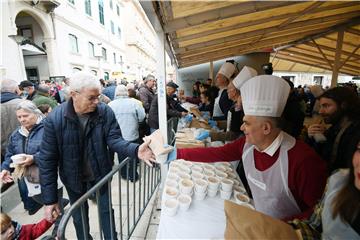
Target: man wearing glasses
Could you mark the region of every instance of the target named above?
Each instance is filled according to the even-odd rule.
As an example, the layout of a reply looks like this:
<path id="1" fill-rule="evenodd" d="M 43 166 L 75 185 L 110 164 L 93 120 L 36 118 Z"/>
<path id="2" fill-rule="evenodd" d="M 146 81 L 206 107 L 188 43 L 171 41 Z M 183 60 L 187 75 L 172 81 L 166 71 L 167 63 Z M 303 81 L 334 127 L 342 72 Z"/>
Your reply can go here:
<path id="1" fill-rule="evenodd" d="M 126 156 L 143 160 L 149 165 L 156 160 L 147 143 L 140 145 L 128 142 L 122 138 L 120 129 L 114 114 L 110 107 L 105 104 L 99 102 L 100 90 L 100 83 L 91 73 L 77 72 L 70 79 L 70 99 L 56 108 L 46 119 L 44 125 L 44 134 L 38 162 L 40 171 L 41 183 L 41 188 L 43 192 L 45 207 L 45 217 L 49 220 L 53 220 L 54 211 L 60 213 L 57 203 L 57 185 L 56 181 L 58 169 L 61 179 L 67 190 L 71 204 L 77 201 L 87 190 L 88 186 L 92 186 L 112 170 L 113 163 L 109 157 L 109 150 L 117 152 L 119 156 Z M 107 184 L 100 191 L 99 204 L 102 229 L 105 239 L 111 239 L 111 230 L 115 239 L 117 235 L 115 229 L 110 229 L 110 220 L 114 225 L 114 218 L 110 219 L 110 211 L 108 203 L 109 195 Z M 89 232 L 88 206 L 86 202 L 85 209 L 84 233 L 80 208 L 74 212 L 73 219 L 78 239 L 92 238 Z"/>

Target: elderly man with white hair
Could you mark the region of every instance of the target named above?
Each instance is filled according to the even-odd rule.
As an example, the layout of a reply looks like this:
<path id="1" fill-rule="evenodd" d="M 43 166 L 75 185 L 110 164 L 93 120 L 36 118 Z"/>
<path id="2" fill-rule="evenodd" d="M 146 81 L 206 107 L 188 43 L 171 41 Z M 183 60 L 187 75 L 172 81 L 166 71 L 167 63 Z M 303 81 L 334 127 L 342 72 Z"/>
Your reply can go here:
<path id="1" fill-rule="evenodd" d="M 145 119 L 145 111 L 143 107 L 139 104 L 137 100 L 129 97 L 127 88 L 123 85 L 118 85 L 115 90 L 115 99 L 108 104 L 115 114 L 116 119 L 119 125 L 121 130 L 122 136 L 127 141 L 135 143 L 139 143 L 139 123 Z M 136 181 L 138 177 L 136 172 L 134 177 L 133 174 L 135 170 L 134 168 L 136 165 L 136 159 L 132 159 L 132 162 L 130 163 L 129 176 L 130 177 L 126 176 L 127 172 L 125 167 L 121 170 L 121 174 L 123 178 L 128 178 L 132 181 Z M 118 156 L 120 160 L 123 157 Z"/>
<path id="2" fill-rule="evenodd" d="M 155 94 L 153 89 L 154 89 L 156 82 L 156 80 L 154 76 L 150 74 L 144 79 L 144 85 L 139 88 L 139 90 L 138 95 L 145 109 L 145 112 L 148 113 L 150 109 L 151 104 Z"/>
<path id="3" fill-rule="evenodd" d="M 70 99 L 53 110 L 45 120 L 44 125 L 44 135 L 40 151 L 38 163 L 40 171 L 41 185 L 45 207 L 45 217 L 49 220 L 53 220 L 54 212 L 60 213 L 57 201 L 57 173 L 59 168 L 60 177 L 67 191 L 71 205 L 87 192 L 88 187 L 94 185 L 112 170 L 113 163 L 109 156 L 109 151 L 117 152 L 119 156 L 128 157 L 145 161 L 149 165 L 156 160 L 146 141 L 141 145 L 129 142 L 122 138 L 120 129 L 113 112 L 110 107 L 103 103 L 99 102 L 100 90 L 100 83 L 92 74 L 84 72 L 77 72 L 70 79 Z M 114 216 L 109 213 L 114 210 L 109 207 L 109 193 L 107 185 L 100 189 L 99 203 L 100 215 L 104 239 L 117 239 L 117 234 L 115 229 Z M 75 210 L 73 217 L 77 239 L 91 239 L 89 224 L 88 206 L 86 202 L 85 207 L 85 217 L 84 222 L 80 209 Z"/>
<path id="4" fill-rule="evenodd" d="M 289 93 L 290 86 L 282 78 L 268 75 L 260 75 L 241 83 L 241 93 L 245 115 L 241 129 L 246 136 L 221 147 L 185 149 L 177 149 L 176 158 L 202 162 L 230 161 L 242 159 L 247 180 L 251 190 L 256 210 L 275 218 L 282 219 L 304 218 L 309 216 L 322 194 L 326 180 L 326 167 L 324 162 L 309 146 L 289 135 L 280 129 L 278 123 L 285 106 Z"/>

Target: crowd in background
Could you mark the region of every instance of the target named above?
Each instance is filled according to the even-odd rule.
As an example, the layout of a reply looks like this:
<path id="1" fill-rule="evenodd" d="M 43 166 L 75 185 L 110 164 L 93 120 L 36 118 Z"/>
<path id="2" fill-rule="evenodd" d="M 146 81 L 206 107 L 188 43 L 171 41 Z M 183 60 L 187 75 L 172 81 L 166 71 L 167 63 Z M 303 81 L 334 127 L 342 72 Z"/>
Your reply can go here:
<path id="1" fill-rule="evenodd" d="M 336 171 L 342 168 L 350 168 L 350 175 L 360 175 L 359 162 L 355 158 L 359 153 L 360 127 L 360 108 L 358 90 L 356 84 L 349 83 L 333 88 L 323 89 L 321 85 L 295 87 L 291 81 L 284 79 L 291 89 L 283 112 L 276 122 L 280 128 L 296 139 L 303 141 L 315 151 L 317 155 L 325 161 L 327 168 L 319 175 L 330 176 L 335 173 L 334 181 L 347 181 L 348 172 L 340 176 Z M 4 78 L 1 84 L 1 108 L 2 112 L 1 135 L 1 179 L 4 184 L 1 191 L 4 191 L 16 178 L 24 207 L 30 215 L 36 213 L 44 204 L 41 199 L 41 192 L 33 192 L 28 181 L 21 177 L 17 177 L 10 166 L 12 162 L 11 155 L 26 153 L 26 160 L 22 167 L 27 167 L 33 164 L 39 150 L 44 130 L 43 122 L 53 111 L 73 99 L 75 93 L 81 94 L 70 87 L 69 78 L 64 78 L 61 82 L 43 81 L 37 84 L 27 80 L 20 83 Z M 186 96 L 175 82 L 166 83 L 166 109 L 168 117 L 187 118 L 189 112 L 181 104 L 187 102 L 197 105 L 199 109 L 210 122 L 214 120 L 226 122 L 225 138 L 219 138 L 224 141 L 237 141 L 244 135 L 243 128 L 244 111 L 240 89 L 243 83 L 235 77 L 244 69 L 248 71 L 249 76 L 253 77 L 257 75 L 249 68 L 238 69 L 235 62 L 231 61 L 226 63 L 214 80 L 208 79 L 203 82 L 198 81 L 193 84 L 192 96 Z M 123 139 L 132 144 L 141 144 L 143 137 L 159 128 L 156 76 L 149 74 L 140 81 L 130 82 L 98 79 L 101 90 L 98 96 L 90 96 L 88 100 L 94 103 L 103 102 L 109 106 L 120 130 Z M 340 190 L 346 193 L 346 200 L 342 200 L 340 195 L 336 198 L 337 206 L 335 213 L 340 214 L 341 221 L 346 222 L 359 234 L 360 226 L 359 187 L 355 184 L 356 190 Z M 123 178 L 134 182 L 138 180 L 139 175 L 136 169 L 139 158 L 133 156 L 129 171 L 123 170 L 121 174 Z M 20 226 L 16 233 L 17 225 L 7 216 L 1 214 L 1 228 L 13 229 L 14 234 L 20 234 Z M 308 231 L 309 214 L 302 219 L 291 222 L 294 227 Z M 62 210 L 70 202 L 62 197 L 62 184 L 59 179 L 58 203 Z M 244 168 L 241 163 L 237 170 L 251 197 L 251 191 L 246 179 Z M 55 222 L 56 227 L 59 219 L 41 222 L 44 232 Z M 265 75 L 272 75 L 272 64 L 265 64 L 263 70 Z M 344 210 L 347 202 L 355 209 L 353 215 Z M 129 154 L 117 152 L 119 160 L 123 159 Z M 87 125 L 88 117 L 83 120 L 79 114 L 79 123 Z M 113 164 L 115 151 L 110 150 L 110 160 Z M 210 136 L 215 138 L 216 133 L 211 132 Z M 330 186 L 337 184 L 330 181 Z M 316 231 L 321 232 L 317 225 Z"/>

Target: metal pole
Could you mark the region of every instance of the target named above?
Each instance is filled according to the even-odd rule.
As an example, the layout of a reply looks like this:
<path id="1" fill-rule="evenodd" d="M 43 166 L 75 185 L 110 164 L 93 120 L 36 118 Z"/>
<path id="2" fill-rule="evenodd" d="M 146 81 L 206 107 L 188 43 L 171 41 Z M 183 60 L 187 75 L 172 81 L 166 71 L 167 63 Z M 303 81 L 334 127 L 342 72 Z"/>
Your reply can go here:
<path id="1" fill-rule="evenodd" d="M 86 219 L 84 211 L 85 211 L 84 206 L 84 202 L 81 206 L 80 210 L 81 212 L 82 226 L 83 230 L 83 234 L 85 238 L 85 240 L 89 239 L 88 238 L 88 234 L 86 226 Z"/>
<path id="2" fill-rule="evenodd" d="M 111 185 L 111 180 L 112 179 L 108 180 L 108 198 L 109 196 L 108 200 L 109 216 L 111 236 L 111 239 L 114 239 L 114 230 L 115 228 L 113 220 L 112 222 L 113 218 L 112 203 Z M 101 229 L 100 230 L 101 232 Z"/>
<path id="3" fill-rule="evenodd" d="M 122 171 L 119 171 L 118 173 L 118 177 L 119 193 L 119 208 L 120 224 L 120 239 L 122 240 L 123 238 L 123 234 L 122 219 L 123 215 L 122 217 L 122 205 L 121 190 L 122 192 L 121 183 L 121 176 L 120 172 Z"/>
<path id="4" fill-rule="evenodd" d="M 157 35 L 157 56 L 158 62 L 157 66 L 158 84 L 159 89 L 158 90 L 158 101 L 159 123 L 159 127 L 163 137 L 164 142 L 168 144 L 167 133 L 167 113 L 166 108 L 167 110 L 166 103 L 166 73 L 165 42 L 165 35 L 162 29 L 159 29 L 156 31 Z M 162 164 L 161 168 L 163 172 L 163 176 L 166 177 L 167 170 Z M 162 189 L 165 179 L 163 179 L 160 187 Z"/>
<path id="5" fill-rule="evenodd" d="M 99 201 L 99 197 L 100 195 L 99 188 L 96 192 L 96 197 L 97 207 L 98 213 L 99 219 L 98 217 L 99 223 L 99 227 L 100 239 L 102 240 L 103 238 L 102 229 L 103 229 L 102 225 L 101 216 L 101 211 L 99 205 L 100 207 Z"/>
<path id="6" fill-rule="evenodd" d="M 211 77 L 212 81 L 212 85 L 214 85 L 214 73 L 213 75 L 214 71 L 213 61 L 210 61 L 209 76 L 210 79 Z"/>

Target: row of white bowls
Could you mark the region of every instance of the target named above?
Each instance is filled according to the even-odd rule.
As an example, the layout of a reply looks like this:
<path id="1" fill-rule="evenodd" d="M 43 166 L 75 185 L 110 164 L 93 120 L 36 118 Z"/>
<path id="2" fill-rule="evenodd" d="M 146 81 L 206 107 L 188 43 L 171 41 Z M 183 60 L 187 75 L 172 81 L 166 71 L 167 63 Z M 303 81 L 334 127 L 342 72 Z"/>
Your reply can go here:
<path id="1" fill-rule="evenodd" d="M 235 202 L 242 204 L 247 204 L 250 200 L 246 194 L 246 190 L 241 185 L 237 175 L 232 168 L 230 163 L 226 162 L 218 162 L 214 164 L 204 163 L 198 163 L 187 161 L 181 159 L 171 162 L 165 186 L 164 194 L 165 200 L 163 207 L 165 213 L 170 216 L 174 216 L 177 212 L 178 208 L 184 211 L 188 210 L 192 201 L 192 196 L 194 196 L 195 200 L 203 200 L 206 196 L 215 197 L 220 189 L 220 195 L 222 199 L 230 199 L 232 194 L 234 193 Z"/>

